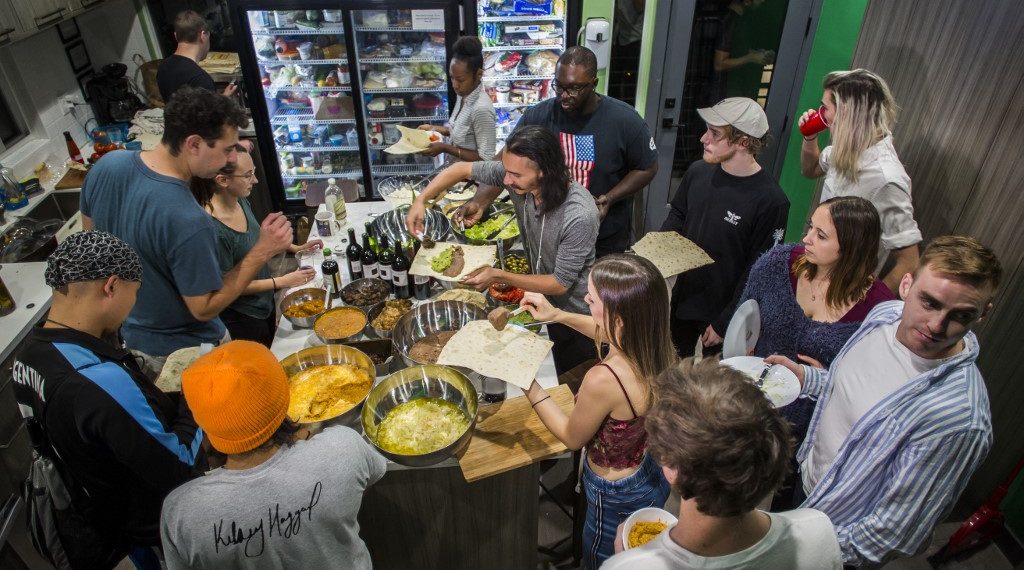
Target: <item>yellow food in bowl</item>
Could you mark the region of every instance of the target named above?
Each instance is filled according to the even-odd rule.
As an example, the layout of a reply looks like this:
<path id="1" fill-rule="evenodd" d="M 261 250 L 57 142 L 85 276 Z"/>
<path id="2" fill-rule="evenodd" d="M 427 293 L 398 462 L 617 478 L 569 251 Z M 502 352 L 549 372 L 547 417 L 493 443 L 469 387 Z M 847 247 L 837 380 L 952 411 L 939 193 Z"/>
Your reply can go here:
<path id="1" fill-rule="evenodd" d="M 400 404 L 389 411 L 379 425 L 377 433 L 377 444 L 386 451 L 401 455 L 421 455 L 439 450 L 453 443 L 467 431 L 471 421 L 464 411 L 454 404 L 440 398 L 426 397 L 416 399 Z"/>
<path id="2" fill-rule="evenodd" d="M 293 318 L 302 318 L 314 316 L 320 314 L 325 309 L 325 304 L 323 300 L 315 299 L 310 299 L 289 307 L 283 311 L 285 316 Z"/>
<path id="3" fill-rule="evenodd" d="M 350 364 L 332 364 L 315 366 L 301 371 L 290 378 L 290 399 L 288 415 L 292 420 L 301 423 L 322 421 L 336 417 L 350 410 L 364 399 L 374 380 L 366 370 Z"/>
<path id="4" fill-rule="evenodd" d="M 325 339 L 335 340 L 347 338 L 360 332 L 365 326 L 367 322 L 365 314 L 358 309 L 342 307 L 325 313 L 317 319 L 314 325 L 315 332 Z"/>
<path id="5" fill-rule="evenodd" d="M 662 522 L 637 522 L 630 528 L 628 539 L 630 548 L 636 548 L 652 540 L 669 526 Z"/>

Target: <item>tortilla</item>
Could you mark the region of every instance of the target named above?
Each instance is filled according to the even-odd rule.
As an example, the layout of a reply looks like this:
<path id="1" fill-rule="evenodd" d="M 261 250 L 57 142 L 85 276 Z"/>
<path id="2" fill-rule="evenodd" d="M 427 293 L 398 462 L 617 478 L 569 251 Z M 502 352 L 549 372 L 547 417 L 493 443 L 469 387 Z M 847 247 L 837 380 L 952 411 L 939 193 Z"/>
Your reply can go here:
<path id="1" fill-rule="evenodd" d="M 467 322 L 444 347 L 436 364 L 460 366 L 469 368 L 484 376 L 500 379 L 525 390 L 532 384 L 542 363 L 551 349 L 554 343 L 518 326 L 509 326 L 499 332 L 486 320 Z"/>
<path id="2" fill-rule="evenodd" d="M 482 267 L 492 266 L 496 260 L 496 245 L 483 245 L 477 246 L 450 242 L 446 243 L 438 242 L 432 249 L 421 248 L 412 262 L 409 271 L 410 275 L 428 276 L 447 281 L 458 281 L 473 271 Z M 449 276 L 433 270 L 430 264 L 430 260 L 451 246 L 461 247 L 463 251 L 465 264 L 461 271 L 455 276 Z"/>
<path id="3" fill-rule="evenodd" d="M 400 140 L 396 143 L 383 150 L 390 154 L 409 154 L 418 153 L 430 146 L 432 136 L 440 137 L 441 135 L 434 131 L 427 131 L 409 128 L 398 124 L 398 128 L 402 135 Z"/>
<path id="4" fill-rule="evenodd" d="M 436 300 L 450 300 L 468 303 L 478 306 L 482 309 L 486 308 L 487 302 L 485 295 L 483 293 L 470 289 L 455 288 L 443 292 L 436 297 Z"/>
<path id="5" fill-rule="evenodd" d="M 176 351 L 172 353 L 167 357 L 164 365 L 155 383 L 156 387 L 165 392 L 177 392 L 181 391 L 181 378 L 182 374 L 199 356 L 199 347 L 187 347 Z"/>
<path id="6" fill-rule="evenodd" d="M 711 257 L 693 242 L 674 231 L 649 232 L 632 247 L 633 251 L 638 255 L 651 261 L 666 278 L 710 264 L 714 262 Z"/>

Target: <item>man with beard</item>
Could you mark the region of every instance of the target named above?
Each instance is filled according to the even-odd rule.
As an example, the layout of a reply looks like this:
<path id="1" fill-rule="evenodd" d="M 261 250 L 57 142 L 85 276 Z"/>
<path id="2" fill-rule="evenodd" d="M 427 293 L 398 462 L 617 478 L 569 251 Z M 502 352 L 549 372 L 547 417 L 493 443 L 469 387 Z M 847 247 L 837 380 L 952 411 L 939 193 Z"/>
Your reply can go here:
<path id="1" fill-rule="evenodd" d="M 568 48 L 559 58 L 555 68 L 555 79 L 550 83 L 557 96 L 532 106 L 525 112 L 517 125 L 516 130 L 532 125 L 543 127 L 557 136 L 572 178 L 592 194 L 598 209 L 601 222 L 596 248 L 596 256 L 624 252 L 631 244 L 632 197 L 648 185 L 657 173 L 657 155 L 655 143 L 645 122 L 631 106 L 619 100 L 597 94 L 597 60 L 593 52 L 586 47 L 574 46 Z"/>
<path id="2" fill-rule="evenodd" d="M 188 86 L 215 91 L 215 84 L 211 76 L 197 64 L 206 58 L 210 50 L 211 41 L 209 25 L 201 15 L 191 10 L 184 10 L 175 16 L 174 27 L 174 34 L 178 44 L 175 52 L 161 62 L 157 72 L 157 81 L 162 100 L 167 103 L 179 87 Z M 232 96 L 237 90 L 237 85 L 233 82 L 222 91 L 225 96 Z"/>
<path id="3" fill-rule="evenodd" d="M 423 233 L 426 203 L 457 182 L 470 177 L 484 185 L 455 215 L 455 220 L 471 226 L 481 219 L 482 214 L 496 197 L 498 185 L 508 189 L 524 243 L 531 274 L 522 275 L 491 267 L 480 268 L 462 279 L 463 284 L 482 290 L 498 282 L 546 295 L 556 307 L 573 313 L 588 314 L 587 279 L 595 258 L 595 244 L 599 225 L 596 206 L 586 190 L 569 176 L 558 140 L 550 131 L 536 125 L 517 129 L 507 140 L 499 161 L 458 162 L 439 173 L 412 204 L 406 218 L 406 227 L 414 236 Z M 581 333 L 564 325 L 555 323 L 548 326 L 556 369 L 560 374 L 595 356 L 593 340 Z"/>
<path id="4" fill-rule="evenodd" d="M 768 121 L 763 109 L 752 99 L 736 97 L 726 99 L 709 108 L 698 109 L 698 113 L 708 126 L 701 139 L 704 149 L 703 158 L 689 166 L 672 200 L 670 213 L 662 227 L 662 231 L 673 230 L 696 243 L 710 255 L 714 263 L 680 275 L 672 293 L 672 337 L 681 357 L 693 356 L 698 337 L 704 347 L 714 350 L 720 345 L 752 265 L 761 254 L 782 241 L 790 203 L 778 184 L 755 160 L 768 141 Z"/>

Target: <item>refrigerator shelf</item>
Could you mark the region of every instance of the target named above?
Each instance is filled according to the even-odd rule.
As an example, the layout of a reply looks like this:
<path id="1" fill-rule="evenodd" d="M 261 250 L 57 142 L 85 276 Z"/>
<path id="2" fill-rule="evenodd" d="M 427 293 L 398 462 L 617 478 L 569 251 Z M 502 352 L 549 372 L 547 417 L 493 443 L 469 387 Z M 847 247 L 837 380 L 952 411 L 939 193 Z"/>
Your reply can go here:
<path id="1" fill-rule="evenodd" d="M 349 60 L 342 58 L 340 59 L 312 59 L 304 60 L 300 59 L 294 60 L 265 60 L 261 59 L 257 61 L 259 65 L 265 67 L 270 66 L 293 65 L 337 65 L 342 64 L 347 65 Z"/>
<path id="2" fill-rule="evenodd" d="M 313 29 L 301 28 L 274 28 L 256 29 L 252 30 L 252 36 L 279 36 L 310 35 L 335 35 L 344 34 L 344 29 L 340 22 L 337 27 L 324 27 Z"/>
<path id="3" fill-rule="evenodd" d="M 536 80 L 550 80 L 554 79 L 555 75 L 498 75 L 496 76 L 486 76 L 482 77 L 482 81 L 486 82 L 501 81 L 513 81 Z"/>
<path id="4" fill-rule="evenodd" d="M 564 20 L 565 16 L 550 15 L 544 16 L 518 15 L 516 16 L 492 16 L 478 17 L 477 21 L 481 23 L 518 22 L 559 22 Z"/>
<path id="5" fill-rule="evenodd" d="M 357 63 L 374 64 L 393 64 L 416 63 L 445 63 L 444 57 L 375 57 L 363 58 L 357 57 Z"/>
<path id="6" fill-rule="evenodd" d="M 448 120 L 448 116 L 447 112 L 426 116 L 385 117 L 379 118 L 367 117 L 367 122 L 375 123 L 396 122 L 412 122 L 417 121 L 421 123 L 427 122 L 442 121 Z"/>
<path id="7" fill-rule="evenodd" d="M 279 87 L 271 87 L 263 89 L 266 97 L 271 98 L 275 97 L 278 93 L 283 91 L 306 92 L 320 91 L 326 93 L 345 93 L 353 91 L 351 86 L 318 87 L 306 86 L 283 86 Z"/>
<path id="8" fill-rule="evenodd" d="M 355 26 L 354 29 L 357 32 L 404 32 L 427 33 L 441 33 L 446 31 L 442 28 L 431 28 L 427 29 L 425 28 L 399 27 L 395 26 L 381 27 Z"/>
<path id="9" fill-rule="evenodd" d="M 312 146 L 290 145 L 286 145 L 282 146 L 278 146 L 276 150 L 280 153 L 289 152 L 357 152 L 360 150 L 358 146 L 334 146 L 330 145 Z"/>
<path id="10" fill-rule="evenodd" d="M 518 46 L 499 46 L 483 47 L 482 52 L 512 51 L 528 51 L 551 50 L 560 50 L 564 49 L 563 44 L 553 44 L 551 45 L 540 45 Z"/>
<path id="11" fill-rule="evenodd" d="M 362 93 L 369 94 L 378 94 L 401 93 L 447 93 L 448 89 L 444 86 L 438 88 L 430 89 L 419 87 L 397 88 L 371 89 L 363 89 Z"/>
<path id="12" fill-rule="evenodd" d="M 286 173 L 282 173 L 282 178 L 286 180 L 301 180 L 324 179 L 332 178 L 353 179 L 361 178 L 363 175 L 363 171 L 350 171 L 346 172 L 339 172 L 325 173 L 311 174 L 291 175 Z"/>
<path id="13" fill-rule="evenodd" d="M 371 166 L 372 173 L 376 176 L 381 176 L 407 174 L 428 174 L 436 171 L 436 166 L 432 163 L 426 164 L 385 165 L 375 165 Z"/>
<path id="14" fill-rule="evenodd" d="M 271 125 L 286 125 L 294 122 L 304 124 L 355 124 L 355 119 L 315 119 L 313 113 L 304 113 L 306 114 L 284 115 L 278 115 L 271 119 Z"/>

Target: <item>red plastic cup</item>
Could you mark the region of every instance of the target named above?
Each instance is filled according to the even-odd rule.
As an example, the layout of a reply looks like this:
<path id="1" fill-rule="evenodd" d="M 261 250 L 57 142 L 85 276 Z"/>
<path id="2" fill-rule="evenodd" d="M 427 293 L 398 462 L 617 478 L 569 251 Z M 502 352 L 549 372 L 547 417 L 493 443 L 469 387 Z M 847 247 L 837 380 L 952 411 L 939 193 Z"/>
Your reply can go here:
<path id="1" fill-rule="evenodd" d="M 811 136 L 821 132 L 829 128 L 829 125 L 824 116 L 824 105 L 817 110 L 813 112 L 803 124 L 799 126 L 800 132 L 805 136 Z"/>

